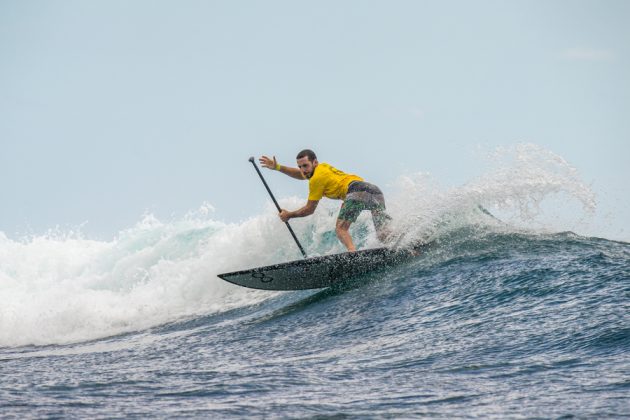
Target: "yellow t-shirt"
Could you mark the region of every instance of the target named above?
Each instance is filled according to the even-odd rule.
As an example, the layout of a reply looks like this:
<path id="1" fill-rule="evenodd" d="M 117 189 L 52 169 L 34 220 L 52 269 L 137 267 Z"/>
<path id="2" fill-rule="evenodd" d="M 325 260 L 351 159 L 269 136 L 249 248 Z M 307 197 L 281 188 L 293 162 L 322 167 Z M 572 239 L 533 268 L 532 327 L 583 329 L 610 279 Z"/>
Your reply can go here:
<path id="1" fill-rule="evenodd" d="M 354 181 L 363 181 L 363 178 L 356 175 L 345 173 L 337 169 L 326 163 L 319 163 L 315 169 L 313 175 L 309 180 L 309 193 L 308 200 L 316 201 L 321 200 L 323 196 L 333 199 L 345 199 L 349 184 Z"/>

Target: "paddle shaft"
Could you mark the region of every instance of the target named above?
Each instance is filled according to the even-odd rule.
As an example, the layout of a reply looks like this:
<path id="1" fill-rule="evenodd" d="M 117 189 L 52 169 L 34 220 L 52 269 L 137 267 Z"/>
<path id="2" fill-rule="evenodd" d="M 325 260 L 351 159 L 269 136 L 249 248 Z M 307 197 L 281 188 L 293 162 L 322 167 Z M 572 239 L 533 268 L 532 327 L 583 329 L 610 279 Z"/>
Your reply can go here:
<path id="1" fill-rule="evenodd" d="M 272 199 L 275 205 L 279 212 L 282 211 L 280 207 L 262 174 L 255 162 L 254 157 L 250 157 L 249 161 L 250 161 L 256 170 L 267 191 Z M 288 222 L 284 222 L 304 257 L 304 258 L 308 257 L 306 253 Z"/>

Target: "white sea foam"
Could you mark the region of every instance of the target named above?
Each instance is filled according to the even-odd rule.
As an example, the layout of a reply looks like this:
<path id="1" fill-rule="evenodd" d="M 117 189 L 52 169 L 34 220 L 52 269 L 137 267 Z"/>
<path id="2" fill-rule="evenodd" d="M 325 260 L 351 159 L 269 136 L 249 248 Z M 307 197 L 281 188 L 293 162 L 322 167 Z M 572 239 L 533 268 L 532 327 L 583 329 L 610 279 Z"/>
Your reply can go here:
<path id="1" fill-rule="evenodd" d="M 236 287 L 217 278 L 219 273 L 301 258 L 298 249 L 271 204 L 259 215 L 240 223 L 228 224 L 211 220 L 211 206 L 204 204 L 200 209 L 179 220 L 164 223 L 149 215 L 145 216 L 137 225 L 120 233 L 112 241 L 94 241 L 77 234 L 55 233 L 17 240 L 0 235 L 0 346 L 81 342 L 147 328 L 195 316 L 223 311 L 260 302 L 276 294 Z M 405 233 L 404 240 L 430 239 L 453 227 L 474 223 L 492 223 L 492 218 L 479 211 L 479 205 L 519 220 L 526 224 L 536 219 L 544 200 L 557 195 L 568 195 L 581 204 L 586 214 L 594 210 L 594 195 L 579 179 L 574 169 L 558 156 L 533 145 L 520 145 L 512 149 L 500 151 L 495 157 L 498 162 L 493 170 L 463 186 L 445 189 L 438 187 L 428 174 L 401 175 L 394 191 L 387 194 L 388 209 L 394 218 L 393 229 L 398 236 Z M 323 200 L 313 217 L 292 220 L 292 225 L 310 256 L 344 251 L 333 230 L 340 202 Z M 352 229 L 357 244 L 361 248 L 379 246 L 369 215 L 364 212 Z M 296 208 L 304 203 L 304 198 L 290 197 L 279 200 L 283 208 Z"/>
<path id="2" fill-rule="evenodd" d="M 512 229 L 563 230 L 578 229 L 595 211 L 596 205 L 594 193 L 580 178 L 576 170 L 561 157 L 534 144 L 519 144 L 512 147 L 499 149 L 488 155 L 492 167 L 483 175 L 461 186 L 446 188 L 440 186 L 429 174 L 419 173 L 400 176 L 397 180 L 389 209 L 395 220 L 394 225 L 398 234 L 406 233 L 403 243 L 421 239 L 427 241 L 444 233 L 446 229 L 452 229 L 471 224 L 492 224 L 496 227 Z M 497 219 L 484 212 L 488 209 Z"/>
<path id="3" fill-rule="evenodd" d="M 281 238 L 282 224 L 276 223 L 275 214 L 267 213 L 238 224 L 222 224 L 209 219 L 186 219 L 165 224 L 147 215 L 134 227 L 122 232 L 111 242 L 92 241 L 76 235 L 70 236 L 51 234 L 16 241 L 0 235 L 0 346 L 78 342 L 138 330 L 191 316 L 225 310 L 254 303 L 269 297 L 271 293 L 238 288 L 217 278 L 217 273 L 276 262 L 280 259 L 295 258 L 295 251 L 287 247 L 286 255 L 282 255 L 284 247 L 270 247 L 267 238 Z"/>

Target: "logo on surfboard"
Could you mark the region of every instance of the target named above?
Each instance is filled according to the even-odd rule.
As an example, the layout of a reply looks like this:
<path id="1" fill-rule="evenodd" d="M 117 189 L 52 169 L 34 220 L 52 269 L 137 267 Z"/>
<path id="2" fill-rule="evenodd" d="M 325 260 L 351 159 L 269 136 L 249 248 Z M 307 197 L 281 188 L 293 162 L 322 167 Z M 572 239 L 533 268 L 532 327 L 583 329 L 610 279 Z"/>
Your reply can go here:
<path id="1" fill-rule="evenodd" d="M 266 283 L 272 282 L 274 278 L 271 276 L 267 276 L 266 273 L 262 272 L 254 272 L 251 274 L 252 278 L 259 279 L 261 282 Z"/>

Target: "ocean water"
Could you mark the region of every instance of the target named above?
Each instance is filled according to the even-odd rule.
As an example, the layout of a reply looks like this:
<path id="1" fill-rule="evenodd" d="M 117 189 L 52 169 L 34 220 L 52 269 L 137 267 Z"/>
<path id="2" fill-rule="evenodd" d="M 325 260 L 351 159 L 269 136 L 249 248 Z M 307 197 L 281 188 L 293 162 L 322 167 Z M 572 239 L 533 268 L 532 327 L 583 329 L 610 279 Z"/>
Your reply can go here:
<path id="1" fill-rule="evenodd" d="M 457 188 L 441 188 L 425 174 L 403 176 L 387 199 L 401 247 L 417 240 L 435 244 L 416 260 L 329 289 L 297 292 L 267 292 L 240 288 L 216 278 L 218 273 L 301 258 L 300 253 L 271 207 L 248 220 L 231 224 L 213 220 L 207 206 L 176 220 L 161 221 L 149 215 L 108 242 L 85 238 L 80 233 L 59 231 L 19 239 L 0 234 L 0 414 L 4 418 L 262 417 L 457 418 L 618 418 L 630 416 L 630 243 L 583 236 L 564 230 L 546 203 L 570 202 L 572 222 L 577 225 L 595 210 L 595 197 L 563 159 L 532 146 L 522 146 L 483 176 Z M 323 202 L 314 216 L 293 222 L 294 230 L 311 256 L 343 251 L 333 232 L 338 203 Z M 368 216 L 363 214 L 352 231 L 361 248 L 379 246 Z M 290 197 L 280 200 L 286 207 L 298 206 L 303 199 Z"/>

